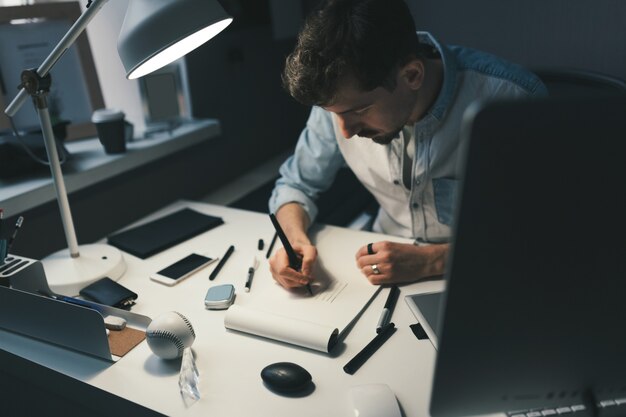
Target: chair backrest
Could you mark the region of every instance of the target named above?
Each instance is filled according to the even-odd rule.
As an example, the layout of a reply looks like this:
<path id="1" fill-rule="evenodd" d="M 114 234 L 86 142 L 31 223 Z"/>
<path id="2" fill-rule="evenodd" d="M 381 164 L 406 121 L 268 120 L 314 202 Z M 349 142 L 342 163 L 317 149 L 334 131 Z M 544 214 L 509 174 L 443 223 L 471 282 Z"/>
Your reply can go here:
<path id="1" fill-rule="evenodd" d="M 552 69 L 546 68 L 544 69 L 537 69 L 533 71 L 545 84 L 550 95 L 556 97 L 565 97 L 579 95 L 586 95 L 598 93 L 604 93 L 619 92 L 626 93 L 626 81 L 618 78 L 601 73 L 575 69 L 557 68 Z"/>

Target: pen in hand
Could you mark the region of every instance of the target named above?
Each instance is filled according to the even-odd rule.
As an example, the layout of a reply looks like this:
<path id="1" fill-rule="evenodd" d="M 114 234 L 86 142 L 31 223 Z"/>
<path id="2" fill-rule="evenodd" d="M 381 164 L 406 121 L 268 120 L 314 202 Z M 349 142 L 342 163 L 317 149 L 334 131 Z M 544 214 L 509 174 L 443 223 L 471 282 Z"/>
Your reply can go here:
<path id="1" fill-rule="evenodd" d="M 259 266 L 259 262 L 255 255 L 253 259 L 252 267 L 251 265 L 248 269 L 248 274 L 247 279 L 245 285 L 245 292 L 249 292 L 251 288 L 252 281 L 255 271 L 258 267 Z"/>
<path id="2" fill-rule="evenodd" d="M 388 324 L 392 313 L 399 295 L 399 289 L 397 285 L 393 285 L 390 289 L 382 312 L 379 319 L 376 330 L 376 333 L 380 333 L 384 327 Z"/>
<path id="3" fill-rule="evenodd" d="M 235 249 L 233 245 L 231 245 L 228 249 L 215 268 L 211 273 L 209 277 L 209 280 L 214 280 L 218 273 L 219 273 L 223 266 L 226 262 Z"/>
<path id="4" fill-rule="evenodd" d="M 270 218 L 278 236 L 281 241 L 286 252 L 289 260 L 289 266 L 300 273 L 302 265 L 302 260 L 298 256 L 294 250 L 274 214 L 270 213 Z M 311 285 L 307 283 L 306 288 L 310 295 L 312 295 Z"/>

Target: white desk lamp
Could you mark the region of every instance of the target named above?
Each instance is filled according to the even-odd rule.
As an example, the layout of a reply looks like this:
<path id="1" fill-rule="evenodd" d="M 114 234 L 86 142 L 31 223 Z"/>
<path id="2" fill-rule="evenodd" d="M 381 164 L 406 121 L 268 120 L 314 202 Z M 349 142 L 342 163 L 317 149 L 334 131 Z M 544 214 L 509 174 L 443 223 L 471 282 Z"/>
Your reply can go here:
<path id="1" fill-rule="evenodd" d="M 86 11 L 81 15 L 38 68 L 22 71 L 20 91 L 4 112 L 11 118 L 31 96 L 38 113 L 68 248 L 57 252 L 42 260 L 50 287 L 56 292 L 67 295 L 77 295 L 80 289 L 105 276 L 118 280 L 127 267 L 120 251 L 106 244 L 78 245 L 49 114 L 46 97 L 49 92 L 51 82 L 49 71 L 85 29 L 91 20 L 108 0 L 89 0 Z M 183 56 L 212 38 L 233 22 L 216 0 L 130 0 L 118 41 L 118 53 L 125 68 L 127 79 L 134 79 L 150 73 Z"/>

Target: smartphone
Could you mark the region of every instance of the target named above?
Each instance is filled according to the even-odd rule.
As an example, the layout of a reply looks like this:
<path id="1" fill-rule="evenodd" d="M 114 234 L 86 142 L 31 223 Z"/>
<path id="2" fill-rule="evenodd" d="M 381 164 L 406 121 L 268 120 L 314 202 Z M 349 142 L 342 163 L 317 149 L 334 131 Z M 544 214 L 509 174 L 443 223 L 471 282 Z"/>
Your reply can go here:
<path id="1" fill-rule="evenodd" d="M 194 253 L 193 253 L 179 260 L 150 276 L 151 280 L 170 286 L 172 286 L 180 282 L 191 275 L 195 272 L 217 260 L 217 258 L 212 258 Z"/>

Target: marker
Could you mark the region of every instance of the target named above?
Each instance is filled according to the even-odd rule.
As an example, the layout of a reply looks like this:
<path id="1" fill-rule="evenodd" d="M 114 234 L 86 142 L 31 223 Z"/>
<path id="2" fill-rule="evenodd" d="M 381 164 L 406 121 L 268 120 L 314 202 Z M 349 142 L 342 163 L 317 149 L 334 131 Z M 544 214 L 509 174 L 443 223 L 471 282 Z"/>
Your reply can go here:
<path id="1" fill-rule="evenodd" d="M 352 376 L 389 338 L 396 330 L 394 323 L 393 322 L 386 325 L 381 332 L 376 335 L 373 340 L 368 343 L 359 353 L 343 367 L 344 371 Z"/>
<path id="2" fill-rule="evenodd" d="M 264 242 L 263 239 L 259 239 L 258 242 L 258 250 L 263 250 L 264 246 Z"/>
<path id="3" fill-rule="evenodd" d="M 266 258 L 269 259 L 274 246 L 277 239 L 278 235 L 279 234 L 275 233 L 268 248 L 266 255 Z"/>
<path id="4" fill-rule="evenodd" d="M 220 271 L 234 250 L 235 249 L 233 245 L 231 245 L 228 249 L 215 268 L 211 273 L 209 277 L 209 280 L 214 280 L 217 275 Z"/>
<path id="5" fill-rule="evenodd" d="M 270 218 L 275 228 L 276 232 L 282 243 L 284 247 L 288 257 L 289 261 L 289 266 L 293 269 L 299 272 L 301 271 L 302 262 L 296 253 L 291 245 L 278 221 L 273 213 L 270 213 Z M 311 285 L 307 283 L 306 287 L 310 295 L 312 295 Z"/>
<path id="6" fill-rule="evenodd" d="M 16 237 L 18 232 L 22 225 L 24 219 L 23 216 L 19 216 L 16 222 L 15 227 L 13 233 L 10 238 L 7 245 L 7 255 L 12 245 Z"/>
<path id="7" fill-rule="evenodd" d="M 390 289 L 382 312 L 379 319 L 376 330 L 377 333 L 380 333 L 384 327 L 388 323 L 396 303 L 399 293 L 399 289 L 397 285 L 393 285 Z"/>
<path id="8" fill-rule="evenodd" d="M 254 257 L 252 266 L 248 268 L 248 276 L 245 285 L 245 292 L 249 292 L 251 288 L 252 280 L 256 269 L 258 268 L 259 262 L 256 257 Z"/>

